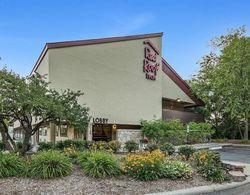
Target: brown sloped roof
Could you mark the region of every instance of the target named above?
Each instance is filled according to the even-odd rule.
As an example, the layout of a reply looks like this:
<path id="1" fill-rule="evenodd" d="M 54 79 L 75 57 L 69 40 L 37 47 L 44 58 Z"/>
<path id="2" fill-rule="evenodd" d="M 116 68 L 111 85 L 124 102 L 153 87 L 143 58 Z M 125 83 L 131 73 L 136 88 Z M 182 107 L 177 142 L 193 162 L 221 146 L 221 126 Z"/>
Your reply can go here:
<path id="1" fill-rule="evenodd" d="M 132 40 L 139 39 L 152 38 L 164 36 L 162 32 L 159 33 L 154 33 L 138 35 L 126 36 L 115 37 L 96 39 L 82 40 L 70 41 L 58 42 L 46 43 L 46 44 L 41 53 L 32 70 L 30 74 L 32 74 L 37 69 L 48 50 L 48 49 L 57 48 L 69 47 L 78 46 L 88 45 L 97 44 L 108 43 L 115 42 Z"/>
<path id="2" fill-rule="evenodd" d="M 162 58 L 162 69 L 164 73 L 168 76 L 169 76 L 170 79 L 176 83 L 176 85 L 180 87 L 185 94 L 189 97 L 195 102 L 196 106 L 204 106 L 205 104 L 204 102 L 193 93 L 192 92 L 190 87 L 180 76 L 167 62 L 166 60 Z"/>

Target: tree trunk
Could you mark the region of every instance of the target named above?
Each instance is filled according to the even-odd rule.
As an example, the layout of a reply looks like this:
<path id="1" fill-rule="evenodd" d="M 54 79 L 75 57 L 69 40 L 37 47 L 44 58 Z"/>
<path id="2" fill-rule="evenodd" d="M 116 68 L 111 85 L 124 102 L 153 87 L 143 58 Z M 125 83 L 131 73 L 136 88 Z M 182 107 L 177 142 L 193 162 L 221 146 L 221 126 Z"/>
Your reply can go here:
<path id="1" fill-rule="evenodd" d="M 28 149 L 30 140 L 31 136 L 31 133 L 30 135 L 29 130 L 25 130 L 24 139 L 22 144 L 21 155 L 24 156 L 26 152 L 27 152 L 29 148 Z"/>
<path id="2" fill-rule="evenodd" d="M 249 120 L 250 119 L 246 118 L 245 123 L 244 137 L 245 140 L 248 140 L 249 124 Z"/>
<path id="3" fill-rule="evenodd" d="M 0 130 L 2 138 L 2 140 L 4 144 L 5 150 L 15 151 L 14 150 L 16 149 L 16 145 L 14 141 L 9 134 L 8 130 L 8 126 L 6 125 L 4 121 L 0 121 L 0 124 L 1 122 L 3 128 L 1 129 Z"/>

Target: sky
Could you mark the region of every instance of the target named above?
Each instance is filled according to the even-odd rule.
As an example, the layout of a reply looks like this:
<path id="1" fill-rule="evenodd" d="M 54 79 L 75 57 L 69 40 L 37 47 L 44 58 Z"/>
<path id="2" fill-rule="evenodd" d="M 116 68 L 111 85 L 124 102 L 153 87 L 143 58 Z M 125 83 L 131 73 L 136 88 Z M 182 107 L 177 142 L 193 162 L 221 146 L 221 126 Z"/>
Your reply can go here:
<path id="1" fill-rule="evenodd" d="M 0 0 L 0 67 L 6 66 L 17 73 L 25 76 L 29 74 L 40 54 L 46 42 L 51 42 L 73 40 L 79 40 L 108 37 L 163 32 L 163 56 L 169 63 L 184 79 L 188 79 L 200 69 L 197 63 L 202 57 L 210 51 L 209 42 L 212 38 L 226 33 L 228 29 L 237 28 L 243 25 L 247 26 L 249 36 L 250 26 L 250 0 Z"/>

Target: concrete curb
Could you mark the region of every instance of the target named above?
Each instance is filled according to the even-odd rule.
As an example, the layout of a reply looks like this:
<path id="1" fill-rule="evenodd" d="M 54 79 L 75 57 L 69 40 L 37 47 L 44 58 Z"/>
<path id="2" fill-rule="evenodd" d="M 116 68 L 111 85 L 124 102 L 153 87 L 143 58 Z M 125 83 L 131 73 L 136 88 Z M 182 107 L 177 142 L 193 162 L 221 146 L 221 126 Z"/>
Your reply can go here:
<path id="1" fill-rule="evenodd" d="M 207 186 L 200 186 L 186 189 L 182 189 L 174 191 L 161 192 L 157 193 L 151 193 L 147 195 L 192 195 L 209 194 L 211 193 L 216 194 L 223 194 L 223 191 L 226 194 L 234 194 L 233 190 L 238 188 L 242 188 L 240 189 L 243 190 L 242 187 L 248 185 L 250 186 L 250 177 L 247 177 L 245 181 L 241 182 L 235 182 L 223 184 L 214 184 Z M 249 187 L 249 191 L 245 191 L 249 193 L 245 193 L 248 194 L 250 193 L 250 189 Z M 229 192 L 232 191 L 232 193 Z M 222 193 L 220 193 L 221 191 Z"/>

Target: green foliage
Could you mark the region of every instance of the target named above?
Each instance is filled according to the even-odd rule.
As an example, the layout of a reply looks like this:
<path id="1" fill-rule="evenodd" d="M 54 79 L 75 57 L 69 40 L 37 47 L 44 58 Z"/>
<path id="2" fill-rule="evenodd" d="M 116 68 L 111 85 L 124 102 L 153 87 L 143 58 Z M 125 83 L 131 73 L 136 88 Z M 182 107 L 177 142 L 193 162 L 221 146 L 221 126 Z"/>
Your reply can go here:
<path id="1" fill-rule="evenodd" d="M 31 161 L 29 162 L 28 169 L 28 176 L 38 178 L 45 179 L 49 179 L 58 177 L 62 177 L 68 175 L 72 172 L 72 163 L 71 163 L 69 158 L 60 153 L 60 152 L 52 150 L 48 150 L 50 151 L 43 151 L 33 155 Z"/>
<path id="2" fill-rule="evenodd" d="M 164 152 L 167 152 L 169 154 L 167 155 L 171 155 L 175 152 L 175 148 L 173 144 L 169 143 L 164 143 L 160 145 L 160 150 Z"/>
<path id="3" fill-rule="evenodd" d="M 136 142 L 132 140 L 130 140 L 126 142 L 125 145 L 125 149 L 129 152 L 135 152 L 138 148 L 139 150 L 139 144 Z"/>
<path id="4" fill-rule="evenodd" d="M 159 146 L 157 144 L 153 143 L 148 143 L 145 148 L 145 150 L 151 152 L 157 149 L 159 149 Z"/>
<path id="5" fill-rule="evenodd" d="M 192 155 L 193 155 L 195 151 L 196 151 L 194 147 L 190 146 L 182 146 L 177 150 L 179 150 L 179 154 L 182 155 L 184 155 L 187 161 Z"/>
<path id="6" fill-rule="evenodd" d="M 77 155 L 77 164 L 81 165 L 82 167 L 84 163 L 87 162 L 88 158 L 92 156 L 93 152 L 88 150 L 85 151 L 81 152 L 78 152 Z"/>
<path id="7" fill-rule="evenodd" d="M 143 121 L 142 126 L 142 133 L 153 142 L 158 143 L 163 143 L 168 142 L 174 144 L 183 144 L 186 136 L 186 132 L 184 127 L 180 120 L 172 120 L 168 121 L 158 120 L 153 120 L 151 121 Z"/>
<path id="8" fill-rule="evenodd" d="M 111 150 L 112 149 L 113 152 L 117 152 L 121 147 L 121 143 L 119 141 L 113 140 L 109 142 L 108 141 L 108 146 Z"/>
<path id="9" fill-rule="evenodd" d="M 20 140 L 19 142 L 16 142 L 16 147 L 18 152 L 20 152 L 22 149 L 23 144 Z M 28 142 L 27 145 L 27 150 L 28 152 L 31 148 L 31 143 Z"/>
<path id="10" fill-rule="evenodd" d="M 224 169 L 220 160 L 220 156 L 219 152 L 202 150 L 194 153 L 194 159 L 197 167 L 198 173 L 202 175 L 204 177 L 209 181 L 216 182 L 221 182 L 229 180 L 229 178 L 226 174 L 226 172 Z"/>
<path id="11" fill-rule="evenodd" d="M 90 149 L 90 147 L 93 143 L 92 141 L 82 140 L 66 140 L 64 141 L 60 141 L 56 142 L 55 147 L 57 149 L 63 151 L 65 147 L 66 148 L 73 146 L 76 150 L 81 151 L 86 149 Z"/>
<path id="12" fill-rule="evenodd" d="M 212 125 L 208 123 L 199 123 L 191 122 L 186 125 L 188 125 L 190 130 L 188 134 L 188 142 L 191 143 L 199 143 L 208 142 L 211 138 L 215 131 L 213 129 Z"/>
<path id="13" fill-rule="evenodd" d="M 70 158 L 72 163 L 76 164 L 77 162 L 77 156 L 78 158 L 77 152 L 72 144 L 70 147 L 64 148 L 63 153 L 64 155 Z"/>
<path id="14" fill-rule="evenodd" d="M 82 165 L 84 173 L 89 176 L 97 178 L 102 178 L 116 176 L 120 174 L 120 168 L 118 163 L 116 159 L 111 155 L 103 151 L 96 151 L 98 152 L 93 152 L 90 156 L 85 159 L 87 159 Z"/>
<path id="15" fill-rule="evenodd" d="M 5 154 L 0 152 L 0 178 L 2 178 L 14 176 L 19 176 L 23 174 L 25 170 L 25 165 L 23 160 L 16 154 Z"/>
<path id="16" fill-rule="evenodd" d="M 84 132 L 87 128 L 88 123 L 90 118 L 88 112 L 88 108 L 78 103 L 78 98 L 84 94 L 79 91 L 72 91 L 68 89 L 60 92 L 57 91 L 48 87 L 49 83 L 37 73 L 29 77 L 22 77 L 4 68 L 0 70 L 0 95 L 1 109 L 0 114 L 4 117 L 13 120 L 19 121 L 23 129 L 24 133 L 23 146 L 21 152 L 23 155 L 28 149 L 28 143 L 32 135 L 39 130 L 42 125 L 48 121 L 50 121 L 58 124 L 61 121 L 66 121 L 70 127 L 74 127 L 77 131 Z M 34 119 L 40 122 L 34 123 Z"/>
<path id="17" fill-rule="evenodd" d="M 164 154 L 159 150 L 155 150 L 152 152 L 145 152 L 137 154 L 130 154 L 126 157 L 125 162 L 125 163 L 122 167 L 124 172 L 126 173 L 137 180 L 146 181 L 156 180 L 164 177 L 164 164 L 165 154 Z"/>
<path id="18" fill-rule="evenodd" d="M 176 160 L 172 160 L 174 161 L 167 160 L 169 161 L 164 162 L 164 177 L 175 180 L 174 179 L 184 178 L 188 178 L 192 177 L 192 172 L 193 174 L 192 167 L 187 163 Z"/>
<path id="19" fill-rule="evenodd" d="M 227 34 L 215 38 L 211 41 L 212 51 L 201 59 L 199 72 L 192 78 L 191 86 L 193 90 L 205 103 L 204 113 L 207 121 L 211 122 L 216 129 L 216 133 L 218 137 L 226 137 L 235 139 L 237 137 L 248 139 L 250 104 L 249 98 L 250 90 L 249 80 L 250 70 L 250 38 L 245 35 L 246 30 L 244 26 L 240 28 L 232 31 Z"/>
<path id="20" fill-rule="evenodd" d="M 38 151 L 43 151 L 43 150 L 47 151 L 48 150 L 53 149 L 53 143 L 51 142 L 39 142 L 38 146 L 39 145 Z"/>
<path id="21" fill-rule="evenodd" d="M 166 122 L 166 125 L 164 133 L 164 138 L 165 138 L 164 142 L 168 142 L 176 145 L 183 144 L 186 137 L 186 131 L 183 125 L 180 120 L 171 120 Z"/>
<path id="22" fill-rule="evenodd" d="M 165 125 L 165 121 L 159 120 L 154 120 L 150 121 L 142 121 L 142 133 L 153 142 L 158 143 L 162 140 L 159 140 L 163 137 L 164 133 Z"/>
<path id="23" fill-rule="evenodd" d="M 96 142 L 95 143 L 96 149 L 99 150 L 106 150 L 110 147 L 108 147 L 108 143 L 104 141 L 98 141 Z"/>
<path id="24" fill-rule="evenodd" d="M 5 148 L 5 146 L 3 142 L 1 140 L 0 143 L 0 151 L 3 151 Z"/>

